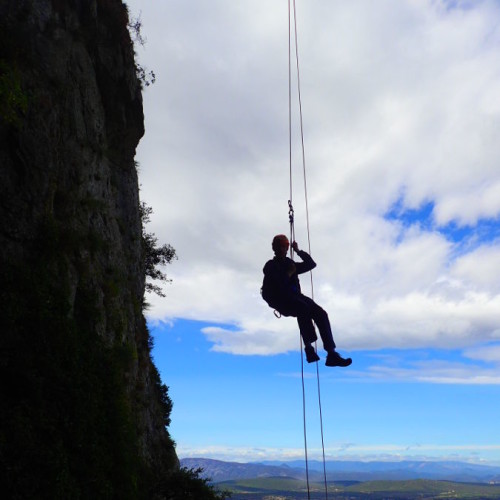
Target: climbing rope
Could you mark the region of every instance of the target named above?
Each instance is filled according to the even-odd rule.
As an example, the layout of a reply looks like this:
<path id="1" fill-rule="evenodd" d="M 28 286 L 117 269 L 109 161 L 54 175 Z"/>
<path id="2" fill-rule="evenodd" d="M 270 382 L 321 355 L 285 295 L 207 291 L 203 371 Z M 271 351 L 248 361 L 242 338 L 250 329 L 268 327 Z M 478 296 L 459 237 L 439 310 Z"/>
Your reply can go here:
<path id="1" fill-rule="evenodd" d="M 288 203 L 289 210 L 288 210 L 290 229 L 290 242 L 295 241 L 295 234 L 293 200 L 292 143 L 292 22 L 292 14 L 291 1 L 288 0 L 288 87 L 289 94 L 288 96 L 289 112 L 289 183 L 290 191 Z M 295 0 L 293 0 L 293 25 L 297 86 L 302 162 L 307 234 L 308 246 L 309 255 L 311 252 L 311 244 L 308 201 L 306 168 L 303 123 L 302 104 L 300 82 L 300 71 L 298 49 L 297 18 Z M 306 477 L 308 496 L 310 500 L 309 468 L 308 463 L 307 434 L 306 409 L 306 398 L 304 378 L 304 368 L 302 339 L 299 333 L 301 358 L 302 392 L 303 416 L 304 443 L 305 455 Z M 323 424 L 319 370 L 318 363 L 316 363 L 316 371 L 318 400 L 322 450 L 325 493 L 325 498 L 328 499 Z M 314 300 L 314 285 L 312 272 L 310 272 L 311 295 Z M 292 245 L 290 247 L 290 255 L 293 260 L 294 251 Z"/>

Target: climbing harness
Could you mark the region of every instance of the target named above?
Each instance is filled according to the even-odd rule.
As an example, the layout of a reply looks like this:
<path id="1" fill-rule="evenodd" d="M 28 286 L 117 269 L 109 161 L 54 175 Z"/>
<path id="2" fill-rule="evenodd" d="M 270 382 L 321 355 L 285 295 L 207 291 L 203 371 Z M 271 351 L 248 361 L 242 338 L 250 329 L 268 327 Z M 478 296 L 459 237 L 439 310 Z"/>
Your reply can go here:
<path id="1" fill-rule="evenodd" d="M 288 82 L 289 132 L 289 177 L 290 193 L 288 203 L 288 213 L 290 228 L 290 242 L 295 241 L 295 235 L 293 199 L 292 151 L 292 29 L 292 4 L 293 6 L 293 34 L 295 53 L 295 60 L 297 83 L 297 90 L 299 118 L 302 158 L 302 164 L 304 191 L 308 248 L 310 255 L 311 251 L 311 245 L 306 171 L 303 125 L 302 104 L 300 84 L 300 72 L 298 51 L 297 18 L 295 0 L 288 0 Z M 304 444 L 308 499 L 310 499 L 309 469 L 308 462 L 307 435 L 306 408 L 306 395 L 304 377 L 303 343 L 299 332 L 301 359 L 302 393 Z M 325 493 L 325 498 L 328 499 L 328 495 L 323 427 L 319 370 L 317 362 L 316 364 L 316 372 L 318 400 L 323 462 L 323 469 Z M 311 295 L 314 300 L 314 289 L 312 272 L 310 272 Z M 294 252 L 292 244 L 290 247 L 290 257 L 293 259 Z"/>

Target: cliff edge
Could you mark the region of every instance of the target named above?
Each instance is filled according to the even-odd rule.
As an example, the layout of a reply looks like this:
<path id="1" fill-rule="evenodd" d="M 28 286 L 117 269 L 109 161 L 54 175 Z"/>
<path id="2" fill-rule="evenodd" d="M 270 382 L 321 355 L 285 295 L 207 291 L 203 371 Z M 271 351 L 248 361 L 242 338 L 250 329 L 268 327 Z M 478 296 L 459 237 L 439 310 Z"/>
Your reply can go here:
<path id="1" fill-rule="evenodd" d="M 0 413 L 0 458 L 2 493 L 8 498 L 153 498 L 155 481 L 179 468 L 174 446 L 167 431 L 171 402 L 150 356 L 151 344 L 142 310 L 145 279 L 138 181 L 134 158 L 136 147 L 144 131 L 141 91 L 129 32 L 127 11 L 121 0 L 0 0 L 0 280 L 1 327 L 0 350 L 2 401 Z"/>

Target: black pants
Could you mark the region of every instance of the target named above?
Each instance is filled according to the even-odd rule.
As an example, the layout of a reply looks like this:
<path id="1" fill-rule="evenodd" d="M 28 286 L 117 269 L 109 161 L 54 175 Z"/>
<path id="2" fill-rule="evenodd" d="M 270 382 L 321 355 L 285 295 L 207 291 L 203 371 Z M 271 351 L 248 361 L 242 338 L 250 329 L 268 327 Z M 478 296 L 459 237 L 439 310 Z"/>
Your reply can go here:
<path id="1" fill-rule="evenodd" d="M 289 316 L 296 317 L 301 335 L 303 340 L 306 345 L 311 344 L 317 340 L 317 336 L 314 328 L 313 321 L 318 328 L 323 343 L 324 349 L 328 352 L 333 351 L 336 346 L 333 337 L 328 315 L 325 310 L 318 305 L 310 298 L 299 293 L 297 296 L 279 305 L 276 310 L 284 316 Z"/>

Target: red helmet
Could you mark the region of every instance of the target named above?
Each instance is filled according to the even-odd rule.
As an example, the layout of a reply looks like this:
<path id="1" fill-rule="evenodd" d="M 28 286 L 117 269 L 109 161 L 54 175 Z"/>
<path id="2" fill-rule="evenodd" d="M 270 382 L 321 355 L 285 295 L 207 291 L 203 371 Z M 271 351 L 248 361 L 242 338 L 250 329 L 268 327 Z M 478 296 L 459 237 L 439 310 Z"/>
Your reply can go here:
<path id="1" fill-rule="evenodd" d="M 288 249 L 289 245 L 289 241 L 286 235 L 282 234 L 281 234 L 274 236 L 272 243 L 272 249 L 275 250 L 278 248 L 287 247 Z"/>

